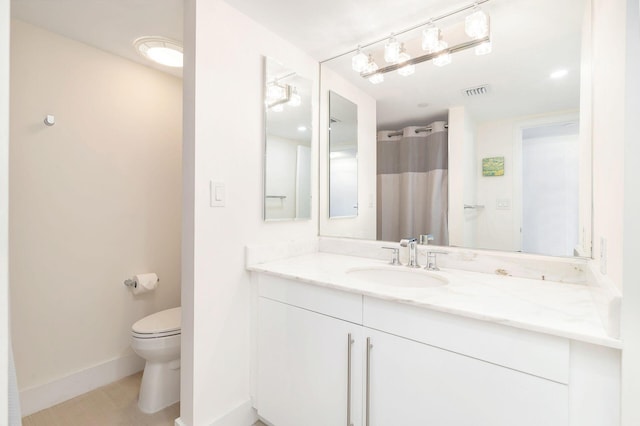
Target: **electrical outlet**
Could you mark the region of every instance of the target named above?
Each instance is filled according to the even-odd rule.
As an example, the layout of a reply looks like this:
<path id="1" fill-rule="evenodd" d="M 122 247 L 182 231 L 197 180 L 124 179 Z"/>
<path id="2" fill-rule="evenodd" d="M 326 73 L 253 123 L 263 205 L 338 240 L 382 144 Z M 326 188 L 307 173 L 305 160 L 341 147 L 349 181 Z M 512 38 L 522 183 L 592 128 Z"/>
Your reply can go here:
<path id="1" fill-rule="evenodd" d="M 496 199 L 496 210 L 510 210 L 511 206 L 510 199 L 506 198 L 502 199 Z"/>

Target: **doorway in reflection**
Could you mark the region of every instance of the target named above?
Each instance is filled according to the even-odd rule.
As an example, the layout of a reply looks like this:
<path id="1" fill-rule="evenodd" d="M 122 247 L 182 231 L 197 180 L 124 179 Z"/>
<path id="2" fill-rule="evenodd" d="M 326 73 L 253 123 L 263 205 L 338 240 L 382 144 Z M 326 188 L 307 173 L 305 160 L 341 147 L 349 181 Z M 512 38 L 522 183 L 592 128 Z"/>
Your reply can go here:
<path id="1" fill-rule="evenodd" d="M 574 122 L 570 122 L 523 129 L 522 136 L 522 251 L 529 253 L 547 254 L 557 256 L 572 256 L 579 239 L 579 201 L 578 197 L 579 179 L 579 144 L 578 125 Z"/>

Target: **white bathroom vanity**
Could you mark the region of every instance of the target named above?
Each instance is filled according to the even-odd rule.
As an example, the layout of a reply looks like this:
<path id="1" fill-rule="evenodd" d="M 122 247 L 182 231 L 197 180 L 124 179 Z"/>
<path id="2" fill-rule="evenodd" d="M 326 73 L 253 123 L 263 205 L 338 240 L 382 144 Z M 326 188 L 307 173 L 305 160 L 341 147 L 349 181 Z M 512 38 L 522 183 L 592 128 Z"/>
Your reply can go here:
<path id="1" fill-rule="evenodd" d="M 341 254 L 337 252 L 375 256 L 379 242 L 341 242 L 337 239 L 321 239 L 320 250 L 300 255 L 299 247 L 290 251 L 299 255 L 278 260 L 267 260 L 287 251 L 272 250 L 260 260 L 263 249 L 249 248 L 247 257 L 254 287 L 253 403 L 260 417 L 274 426 L 314 425 L 395 426 L 411 425 L 474 426 L 579 426 L 603 426 L 620 424 L 620 341 L 612 336 L 601 308 L 616 306 L 615 296 L 602 301 L 604 291 L 589 281 L 588 260 L 563 260 L 510 254 L 507 260 L 485 252 L 450 249 L 441 271 L 432 272 L 387 264 L 385 251 L 377 258 Z"/>

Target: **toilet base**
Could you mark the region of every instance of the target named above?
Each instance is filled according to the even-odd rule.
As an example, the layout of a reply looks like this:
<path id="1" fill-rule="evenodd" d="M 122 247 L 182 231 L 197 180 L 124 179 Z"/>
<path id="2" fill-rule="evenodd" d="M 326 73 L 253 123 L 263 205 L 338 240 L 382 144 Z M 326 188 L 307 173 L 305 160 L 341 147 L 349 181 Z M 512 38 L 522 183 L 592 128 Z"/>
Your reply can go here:
<path id="1" fill-rule="evenodd" d="M 138 402 L 138 406 L 141 411 L 148 414 L 154 413 L 175 403 L 180 400 L 180 359 L 167 362 L 153 362 L 147 361 L 144 370 L 140 390 Z"/>

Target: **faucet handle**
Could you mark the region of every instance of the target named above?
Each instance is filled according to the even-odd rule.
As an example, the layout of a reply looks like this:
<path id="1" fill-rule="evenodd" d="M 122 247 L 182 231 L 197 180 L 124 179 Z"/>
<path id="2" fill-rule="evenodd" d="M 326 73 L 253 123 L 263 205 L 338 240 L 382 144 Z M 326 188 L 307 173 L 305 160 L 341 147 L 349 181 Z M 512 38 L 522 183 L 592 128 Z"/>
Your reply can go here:
<path id="1" fill-rule="evenodd" d="M 437 254 L 447 254 L 449 253 L 445 251 L 435 250 L 427 250 L 426 252 L 427 260 L 427 264 L 424 269 L 432 271 L 438 271 L 440 270 L 437 265 L 437 257 L 436 259 Z"/>
<path id="2" fill-rule="evenodd" d="M 419 236 L 419 244 L 422 245 L 428 245 L 429 243 L 429 241 L 434 241 L 434 236 L 431 234 L 424 234 Z"/>
<path id="3" fill-rule="evenodd" d="M 392 259 L 389 263 L 393 265 L 399 265 L 401 264 L 399 258 L 399 248 L 393 247 L 382 247 L 383 249 L 392 250 L 393 250 L 393 255 Z"/>

